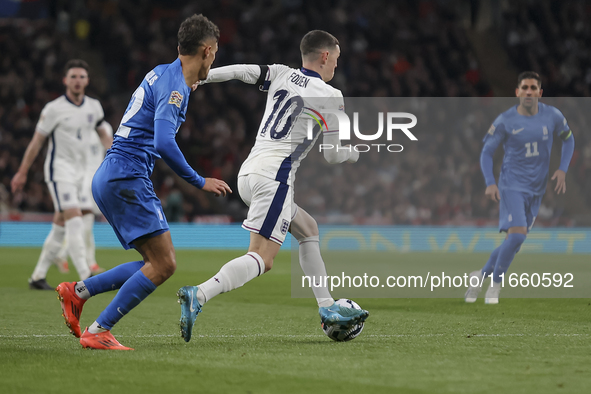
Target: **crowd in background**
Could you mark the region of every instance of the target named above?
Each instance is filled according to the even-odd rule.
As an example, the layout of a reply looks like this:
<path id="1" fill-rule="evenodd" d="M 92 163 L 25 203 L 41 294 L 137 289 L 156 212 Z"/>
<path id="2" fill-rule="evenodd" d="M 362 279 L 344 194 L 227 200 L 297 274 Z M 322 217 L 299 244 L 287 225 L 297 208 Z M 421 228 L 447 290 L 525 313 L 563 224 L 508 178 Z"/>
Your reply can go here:
<path id="1" fill-rule="evenodd" d="M 157 65 L 176 59 L 176 33 L 181 20 L 194 13 L 204 13 L 221 28 L 220 47 L 214 66 L 239 63 L 300 65 L 299 40 L 309 29 L 325 29 L 340 39 L 341 55 L 332 85 L 341 90 L 346 97 L 475 97 L 492 96 L 491 88 L 483 76 L 453 2 L 426 1 L 366 2 L 336 1 L 316 2 L 304 0 L 202 1 L 188 5 L 179 1 L 88 1 L 54 10 L 53 17 L 39 20 L 0 20 L 0 139 L 0 212 L 15 210 L 47 212 L 54 210 L 43 180 L 43 152 L 32 167 L 24 194 L 10 195 L 10 183 L 32 135 L 41 109 L 47 102 L 63 94 L 62 67 L 68 59 L 88 55 L 93 70 L 88 94 L 101 100 L 108 120 L 116 130 L 131 94 L 147 72 Z M 479 166 L 481 140 L 492 120 L 482 116 L 467 116 L 456 122 L 455 129 L 430 129 L 417 144 L 405 143 L 403 153 L 392 155 L 364 155 L 356 166 L 328 167 L 313 153 L 298 174 L 297 202 L 326 222 L 390 224 L 434 224 L 484 222 L 498 218 L 497 206 L 483 197 L 484 184 Z M 157 165 L 152 178 L 170 221 L 207 220 L 207 215 L 222 215 L 236 222 L 244 218 L 246 208 L 236 193 L 236 176 L 253 143 L 267 96 L 252 85 L 233 82 L 199 87 L 190 100 L 186 119 L 176 138 L 190 165 L 203 175 L 225 179 L 235 192 L 229 199 L 213 199 L 180 180 L 162 162 Z M 591 179 L 591 144 L 581 145 L 578 131 L 574 170 L 579 181 Z M 573 223 L 561 215 L 561 200 L 547 192 L 541 213 L 542 219 L 555 224 Z M 583 72 L 575 78 L 584 86 L 579 89 L 557 83 L 556 94 L 587 95 L 590 81 Z M 524 10 L 519 9 L 505 17 L 520 37 L 522 26 L 510 18 L 521 18 Z M 509 52 L 519 50 L 507 29 Z M 327 169 L 331 175 L 315 176 L 315 165 Z M 555 16 L 558 28 L 569 20 Z M 589 27 L 584 23 L 581 34 L 589 34 Z M 582 191 L 591 197 L 591 185 Z M 568 26 L 575 34 L 579 28 Z"/>

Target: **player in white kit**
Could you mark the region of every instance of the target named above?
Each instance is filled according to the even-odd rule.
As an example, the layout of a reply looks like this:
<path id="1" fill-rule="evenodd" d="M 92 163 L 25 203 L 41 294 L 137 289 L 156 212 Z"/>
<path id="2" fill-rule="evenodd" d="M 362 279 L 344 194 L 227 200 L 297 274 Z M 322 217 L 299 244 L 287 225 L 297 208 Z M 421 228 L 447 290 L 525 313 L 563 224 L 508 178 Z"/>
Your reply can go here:
<path id="1" fill-rule="evenodd" d="M 93 177 L 105 156 L 106 150 L 101 141 L 98 133 L 90 133 L 86 149 L 86 166 L 81 197 L 81 201 L 91 201 L 91 210 L 86 209 L 82 210 L 84 226 L 84 239 L 86 251 L 87 261 L 92 274 L 97 274 L 105 271 L 100 267 L 96 261 L 95 246 L 93 228 L 96 216 L 103 216 L 96 204 L 92 195 L 91 186 Z M 69 272 L 67 259 L 68 253 L 68 247 L 66 238 L 56 258 L 53 262 L 63 274 Z M 109 123 L 105 121 L 103 125 L 109 136 L 113 137 L 113 130 Z"/>
<path id="2" fill-rule="evenodd" d="M 46 282 L 47 271 L 56 257 L 65 238 L 68 237 L 68 252 L 81 279 L 87 279 L 91 274 L 87 261 L 84 239 L 84 223 L 82 217 L 82 210 L 91 210 L 93 199 L 83 195 L 83 185 L 86 166 L 86 151 L 91 133 L 98 133 L 102 143 L 107 150 L 113 141 L 108 132 L 109 126 L 104 120 L 104 113 L 99 101 L 85 95 L 85 89 L 88 84 L 88 66 L 85 61 L 75 59 L 67 62 L 63 82 L 66 88 L 65 94 L 50 102 L 43 109 L 33 137 L 27 148 L 19 169 L 11 181 L 12 193 L 22 190 L 27 180 L 28 171 L 46 140 L 50 140 L 44 168 L 44 174 L 54 205 L 55 212 L 51 231 L 45 241 L 37 264 L 29 281 L 30 289 L 53 290 Z"/>
<path id="3" fill-rule="evenodd" d="M 325 159 L 331 164 L 357 161 L 360 153 L 340 146 L 337 117 L 333 115 L 322 117 L 323 129 L 309 137 L 307 113 L 312 113 L 319 117 L 325 111 L 344 111 L 344 103 L 341 91 L 326 84 L 333 78 L 340 51 L 338 40 L 327 32 L 316 30 L 305 34 L 300 46 L 303 68 L 295 69 L 282 65 L 259 66 L 255 65 L 235 65 L 212 69 L 204 83 L 220 82 L 237 79 L 250 84 L 260 84 L 263 91 L 268 91 L 267 104 L 254 146 L 240 170 L 238 177 L 238 190 L 242 199 L 249 207 L 247 217 L 242 226 L 251 233 L 248 253 L 225 264 L 215 276 L 198 286 L 186 286 L 180 289 L 178 294 L 181 305 L 181 334 L 187 343 L 191 337 L 193 324 L 203 305 L 217 295 L 237 288 L 270 270 L 288 231 L 298 240 L 300 263 L 305 275 L 311 278 L 324 278 L 327 274 L 320 252 L 318 227 L 316 221 L 293 201 L 293 191 L 295 172 L 320 135 L 324 134 L 322 143 L 335 148 L 323 150 Z M 326 324 L 338 323 L 349 327 L 363 321 L 369 316 L 367 311 L 341 307 L 335 303 L 326 286 L 318 284 L 312 286 L 317 301 L 322 322 Z"/>

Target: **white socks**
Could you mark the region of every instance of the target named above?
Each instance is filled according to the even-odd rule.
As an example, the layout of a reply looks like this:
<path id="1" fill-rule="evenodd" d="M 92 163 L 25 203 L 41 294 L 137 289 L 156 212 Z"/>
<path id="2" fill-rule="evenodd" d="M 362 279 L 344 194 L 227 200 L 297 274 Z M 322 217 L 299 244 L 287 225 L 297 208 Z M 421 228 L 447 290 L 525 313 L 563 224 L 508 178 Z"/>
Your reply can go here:
<path id="1" fill-rule="evenodd" d="M 75 288 L 76 294 L 81 298 L 85 300 L 88 300 L 91 296 L 88 289 L 84 283 L 84 281 L 80 281 L 76 283 Z"/>
<path id="2" fill-rule="evenodd" d="M 265 272 L 265 265 L 261 256 L 254 252 L 250 252 L 245 255 L 239 257 L 225 264 L 216 275 L 198 286 L 199 290 L 197 296 L 198 301 L 202 305 L 214 297 L 222 293 L 231 291 L 242 286 L 247 282 L 259 276 Z"/>
<path id="3" fill-rule="evenodd" d="M 319 307 L 328 307 L 332 305 L 334 301 L 326 285 L 322 286 L 321 284 L 326 282 L 322 280 L 327 276 L 325 265 L 320 254 L 319 241 L 319 236 L 312 236 L 299 240 L 299 261 L 304 274 L 312 279 L 312 289 L 317 301 Z"/>
<path id="4" fill-rule="evenodd" d="M 83 237 L 85 245 L 86 251 L 86 258 L 88 266 L 91 267 L 96 264 L 95 247 L 95 242 L 93 232 L 93 228 L 95 220 L 95 217 L 93 213 L 82 215 L 82 219 L 84 224 L 84 235 Z M 61 248 L 56 258 L 60 261 L 67 260 L 68 256 L 68 240 L 66 239 Z"/>
<path id="5" fill-rule="evenodd" d="M 64 242 L 62 242 L 62 245 L 56 257 L 57 260 L 61 262 L 67 260 L 68 257 L 67 252 L 67 240 L 64 240 Z"/>
<path id="6" fill-rule="evenodd" d="M 81 216 L 76 216 L 66 221 L 65 224 L 66 235 L 68 240 L 68 252 L 79 275 L 81 280 L 87 279 L 91 274 L 86 258 L 86 250 L 84 240 L 84 223 Z"/>
<path id="7" fill-rule="evenodd" d="M 84 225 L 84 238 L 86 250 L 86 257 L 89 268 L 96 263 L 95 248 L 95 243 L 93 231 L 93 228 L 95 220 L 95 216 L 93 213 L 89 213 L 82 216 L 83 221 Z"/>
<path id="8" fill-rule="evenodd" d="M 52 228 L 45 241 L 37 264 L 31 278 L 35 281 L 46 278 L 46 275 L 53 261 L 56 257 L 62 245 L 65 235 L 65 228 L 52 223 Z"/>
<path id="9" fill-rule="evenodd" d="M 197 299 L 201 305 L 220 294 L 241 287 L 247 282 L 251 280 L 265 272 L 265 267 L 263 259 L 256 253 L 250 252 L 225 264 L 215 276 L 198 286 Z M 329 307 L 335 302 L 328 289 L 323 280 L 327 275 L 325 266 L 320 253 L 319 240 L 319 236 L 312 236 L 300 240 L 299 253 L 300 264 L 306 276 L 313 278 L 315 283 L 312 284 L 312 289 L 317 301 L 319 307 Z"/>
<path id="10" fill-rule="evenodd" d="M 98 334 L 102 332 L 108 331 L 110 331 L 106 329 L 99 325 L 97 321 L 94 321 L 88 329 L 89 333 L 96 334 Z"/>

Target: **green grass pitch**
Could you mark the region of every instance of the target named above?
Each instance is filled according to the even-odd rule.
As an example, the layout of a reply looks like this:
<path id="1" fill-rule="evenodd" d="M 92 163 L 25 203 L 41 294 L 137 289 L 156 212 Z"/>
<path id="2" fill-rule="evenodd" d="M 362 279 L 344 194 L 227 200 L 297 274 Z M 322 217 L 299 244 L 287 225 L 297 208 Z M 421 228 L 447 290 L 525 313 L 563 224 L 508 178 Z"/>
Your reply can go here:
<path id="1" fill-rule="evenodd" d="M 591 387 L 591 303 L 589 299 L 502 299 L 500 305 L 465 304 L 459 293 L 457 299 L 356 299 L 371 315 L 361 336 L 349 343 L 331 342 L 321 331 L 314 299 L 295 299 L 290 297 L 290 255 L 284 252 L 277 258 L 272 271 L 237 290 L 220 296 L 208 303 L 198 318 L 192 342 L 186 344 L 180 337 L 177 323 L 180 313 L 175 294 L 180 286 L 198 283 L 214 274 L 224 262 L 241 254 L 237 251 L 177 251 L 178 269 L 174 276 L 120 322 L 112 332 L 123 344 L 137 349 L 132 352 L 84 350 L 64 326 L 55 292 L 29 291 L 26 282 L 38 257 L 39 250 L 0 248 L 0 393 L 56 393 L 85 392 L 114 393 L 346 393 L 584 393 Z M 89 325 L 114 296 L 110 293 L 97 296 L 86 303 L 82 317 L 82 325 Z M 134 251 L 99 250 L 98 261 L 107 268 L 137 258 Z M 423 254 L 423 259 L 484 261 L 487 256 L 480 254 Z M 53 285 L 66 280 L 76 280 L 76 274 L 61 275 L 53 267 L 47 279 Z M 539 259 L 556 259 L 540 255 Z"/>

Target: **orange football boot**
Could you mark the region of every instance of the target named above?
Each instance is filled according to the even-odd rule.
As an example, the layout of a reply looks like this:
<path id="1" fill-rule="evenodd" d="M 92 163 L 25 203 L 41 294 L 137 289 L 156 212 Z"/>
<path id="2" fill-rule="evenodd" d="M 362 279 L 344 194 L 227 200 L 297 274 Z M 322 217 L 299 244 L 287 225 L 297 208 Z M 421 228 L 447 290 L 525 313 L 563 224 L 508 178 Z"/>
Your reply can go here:
<path id="1" fill-rule="evenodd" d="M 112 350 L 134 350 L 134 349 L 121 345 L 115 338 L 110 331 L 105 331 L 97 334 L 93 334 L 88 331 L 87 327 L 84 332 L 80 338 L 80 344 L 85 348 L 97 349 Z"/>
<path id="2" fill-rule="evenodd" d="M 63 282 L 58 285 L 55 291 L 58 293 L 58 298 L 60 302 L 62 311 L 62 315 L 65 319 L 65 323 L 75 337 L 80 338 L 81 334 L 80 324 L 79 321 L 83 306 L 86 300 L 79 297 L 76 293 L 75 288 L 76 282 Z"/>

